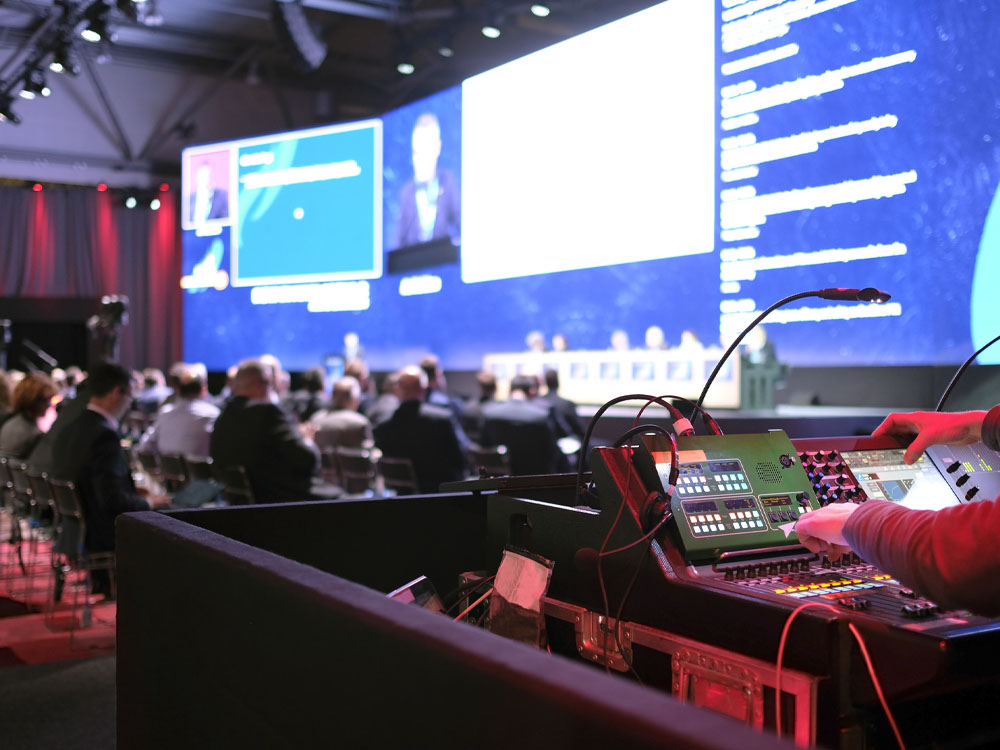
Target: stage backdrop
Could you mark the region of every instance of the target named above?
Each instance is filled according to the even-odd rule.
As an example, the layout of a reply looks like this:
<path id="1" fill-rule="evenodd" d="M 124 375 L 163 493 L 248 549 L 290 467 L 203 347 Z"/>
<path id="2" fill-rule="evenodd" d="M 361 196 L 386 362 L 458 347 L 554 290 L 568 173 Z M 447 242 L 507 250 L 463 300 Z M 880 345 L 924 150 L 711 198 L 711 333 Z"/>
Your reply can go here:
<path id="1" fill-rule="evenodd" d="M 53 188 L 36 192 L 26 187 L 0 187 L 0 296 L 27 298 L 93 298 L 117 293 L 129 296 L 129 324 L 121 330 L 121 360 L 126 367 L 165 366 L 181 358 L 180 291 L 177 284 L 180 268 L 177 204 L 173 192 L 158 193 L 162 205 L 157 212 L 141 207 L 126 209 L 120 192 L 100 192 L 93 188 Z"/>

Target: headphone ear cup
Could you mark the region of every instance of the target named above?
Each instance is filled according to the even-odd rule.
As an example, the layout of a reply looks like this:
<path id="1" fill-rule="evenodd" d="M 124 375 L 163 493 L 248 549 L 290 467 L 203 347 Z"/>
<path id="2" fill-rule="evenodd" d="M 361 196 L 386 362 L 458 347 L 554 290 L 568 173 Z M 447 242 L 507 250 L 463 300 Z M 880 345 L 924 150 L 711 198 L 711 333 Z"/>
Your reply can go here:
<path id="1" fill-rule="evenodd" d="M 664 514 L 669 508 L 669 498 L 665 493 L 657 491 L 652 491 L 647 496 L 640 511 L 639 518 L 643 533 L 649 533 L 662 519 Z"/>

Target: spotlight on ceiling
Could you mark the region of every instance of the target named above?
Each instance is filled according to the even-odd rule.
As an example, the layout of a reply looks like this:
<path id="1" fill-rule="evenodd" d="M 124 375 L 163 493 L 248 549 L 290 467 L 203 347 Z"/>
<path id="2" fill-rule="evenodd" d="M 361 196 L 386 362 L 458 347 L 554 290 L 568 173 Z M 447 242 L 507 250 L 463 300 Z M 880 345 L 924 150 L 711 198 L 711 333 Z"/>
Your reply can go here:
<path id="1" fill-rule="evenodd" d="M 481 27 L 481 32 L 486 38 L 495 39 L 501 36 L 501 30 L 498 25 L 486 24 Z"/>
<path id="2" fill-rule="evenodd" d="M 33 99 L 37 96 L 47 97 L 52 93 L 45 81 L 45 77 L 41 70 L 35 69 L 26 75 L 24 85 L 20 93 L 21 97 L 27 99 Z"/>
<path id="3" fill-rule="evenodd" d="M 437 53 L 442 57 L 451 58 L 455 55 L 453 47 L 449 44 L 442 43 L 438 48 Z"/>
<path id="4" fill-rule="evenodd" d="M 108 24 L 111 7 L 106 0 L 102 0 L 89 7 L 84 17 L 86 24 L 80 32 L 80 36 L 86 41 L 96 43 L 106 39 L 111 39 Z"/>
<path id="5" fill-rule="evenodd" d="M 531 13 L 537 17 L 544 18 L 550 15 L 551 11 L 549 7 L 545 5 L 541 4 L 533 4 L 530 8 Z"/>
<path id="6" fill-rule="evenodd" d="M 161 201 L 157 198 L 153 198 L 149 204 L 149 208 L 154 211 L 158 211 L 161 206 Z"/>
<path id="7" fill-rule="evenodd" d="M 403 61 L 397 64 L 397 70 L 400 74 L 405 75 L 412 75 L 415 71 L 415 67 L 412 63 Z"/>
<path id="8" fill-rule="evenodd" d="M 73 47 L 73 42 L 72 37 L 68 35 L 64 35 L 58 42 L 54 48 L 53 53 L 53 58 L 49 65 L 49 70 L 55 73 L 67 73 L 76 77 L 80 72 L 80 68 Z"/>
<path id="9" fill-rule="evenodd" d="M 130 195 L 126 197 L 124 204 L 125 204 L 126 208 L 130 209 L 134 209 L 137 204 L 137 200 L 134 196 Z"/>

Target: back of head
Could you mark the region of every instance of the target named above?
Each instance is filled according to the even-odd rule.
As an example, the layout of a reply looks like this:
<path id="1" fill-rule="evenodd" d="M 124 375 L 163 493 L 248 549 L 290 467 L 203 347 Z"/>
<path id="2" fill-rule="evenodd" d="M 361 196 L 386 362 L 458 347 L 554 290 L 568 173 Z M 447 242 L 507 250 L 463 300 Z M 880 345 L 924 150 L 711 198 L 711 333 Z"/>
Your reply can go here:
<path id="1" fill-rule="evenodd" d="M 324 391 L 326 374 L 322 367 L 313 367 L 303 373 L 303 386 L 305 390 L 311 393 L 316 393 Z"/>
<path id="2" fill-rule="evenodd" d="M 477 373 L 477 380 L 480 390 L 481 398 L 494 398 L 496 391 L 496 378 L 493 372 L 485 370 Z"/>
<path id="3" fill-rule="evenodd" d="M 350 360 L 346 363 L 344 372 L 345 376 L 350 376 L 356 379 L 363 386 L 366 384 L 369 376 L 369 369 L 363 359 L 355 358 Z"/>
<path id="4" fill-rule="evenodd" d="M 184 369 L 173 373 L 177 380 L 177 386 L 178 394 L 183 398 L 191 399 L 200 397 L 203 393 L 207 383 L 200 369 L 195 366 L 186 366 Z"/>
<path id="5" fill-rule="evenodd" d="M 162 371 L 156 368 L 147 368 L 142 372 L 145 387 L 148 388 L 157 387 L 157 386 L 161 387 L 166 384 L 166 380 Z"/>
<path id="6" fill-rule="evenodd" d="M 91 397 L 102 397 L 107 395 L 118 388 L 129 389 L 131 382 L 131 377 L 129 371 L 117 363 L 105 361 L 100 361 L 90 366 L 87 379 L 88 391 Z"/>
<path id="7" fill-rule="evenodd" d="M 45 415 L 54 398 L 59 392 L 53 381 L 46 374 L 39 372 L 30 372 L 19 382 L 14 390 L 12 404 L 14 412 L 31 421 L 39 419 Z"/>
<path id="8" fill-rule="evenodd" d="M 360 401 L 360 384 L 354 377 L 346 376 L 334 385 L 331 398 L 334 409 L 339 409 L 356 410 Z"/>
<path id="9" fill-rule="evenodd" d="M 379 393 L 385 395 L 395 393 L 398 383 L 398 373 L 388 373 L 383 379 L 380 385 Z"/>
<path id="10" fill-rule="evenodd" d="M 425 374 L 427 378 L 429 387 L 434 387 L 439 373 L 439 358 L 435 355 L 429 354 L 421 360 L 419 367 Z"/>
<path id="11" fill-rule="evenodd" d="M 556 393 L 558 390 L 560 385 L 558 371 L 553 369 L 547 369 L 544 374 L 547 390 L 551 393 Z"/>
<path id="12" fill-rule="evenodd" d="M 261 359 L 253 358 L 241 362 L 233 379 L 232 391 L 235 396 L 244 396 L 252 398 L 262 398 L 266 396 L 268 387 L 272 382 L 273 371 L 271 366 Z"/>
<path id="13" fill-rule="evenodd" d="M 402 400 L 423 400 L 428 388 L 428 378 L 426 372 L 420 367 L 412 365 L 405 368 L 398 373 L 397 380 L 396 390 L 398 397 Z"/>
<path id="14" fill-rule="evenodd" d="M 511 394 L 519 393 L 528 398 L 533 397 L 537 392 L 537 378 L 534 376 L 522 374 L 516 376 L 511 380 L 510 387 Z"/>

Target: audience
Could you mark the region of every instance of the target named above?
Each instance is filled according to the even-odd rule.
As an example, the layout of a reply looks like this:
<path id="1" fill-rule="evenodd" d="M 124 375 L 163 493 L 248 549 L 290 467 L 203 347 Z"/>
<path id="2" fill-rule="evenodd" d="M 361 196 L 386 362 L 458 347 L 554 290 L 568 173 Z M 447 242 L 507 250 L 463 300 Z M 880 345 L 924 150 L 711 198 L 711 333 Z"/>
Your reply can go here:
<path id="1" fill-rule="evenodd" d="M 475 400 L 467 403 L 464 409 L 461 422 L 464 430 L 472 440 L 481 443 L 483 428 L 483 408 L 488 404 L 495 402 L 496 390 L 496 378 L 492 372 L 483 370 L 477 374 L 477 382 L 479 389 L 479 397 Z"/>
<path id="2" fill-rule="evenodd" d="M 167 386 L 165 377 L 162 371 L 156 368 L 146 368 L 142 373 L 143 389 L 134 395 L 135 408 L 146 414 L 156 414 L 160 408 L 174 392 Z"/>
<path id="3" fill-rule="evenodd" d="M 396 394 L 396 388 L 398 381 L 398 373 L 391 373 L 385 376 L 381 384 L 379 396 L 366 411 L 361 407 L 358 408 L 368 416 L 370 422 L 374 426 L 386 421 L 391 418 L 401 402 Z"/>
<path id="4" fill-rule="evenodd" d="M 367 364 L 361 358 L 354 358 L 348 360 L 345 367 L 345 376 L 349 376 L 354 378 L 359 382 L 361 392 L 358 410 L 367 417 L 374 423 L 369 412 L 376 400 L 372 395 L 373 385 L 369 370 Z"/>
<path id="5" fill-rule="evenodd" d="M 301 422 L 309 421 L 312 416 L 327 406 L 324 396 L 326 373 L 322 367 L 314 367 L 305 371 L 302 376 L 302 388 L 288 393 L 282 402 L 282 406 Z"/>
<path id="6" fill-rule="evenodd" d="M 256 501 L 262 503 L 336 498 L 342 494 L 339 488 L 324 484 L 319 479 L 319 452 L 311 438 L 315 428 L 303 424 L 301 434 L 292 417 L 274 402 L 274 366 L 261 358 L 247 360 L 240 364 L 232 385 L 233 395 L 216 421 L 210 440 L 210 455 L 219 467 L 241 466 L 246 470 Z"/>
<path id="7" fill-rule="evenodd" d="M 185 365 L 176 372 L 177 381 L 175 401 L 164 406 L 150 428 L 143 435 L 138 446 L 139 450 L 162 454 L 178 454 L 190 459 L 202 460 L 209 455 L 209 441 L 216 420 L 221 410 L 207 400 L 207 373 L 202 365 Z"/>
<path id="8" fill-rule="evenodd" d="M 162 496 L 143 497 L 137 492 L 127 460 L 119 439 L 120 421 L 129 409 L 132 402 L 130 373 L 118 364 L 100 361 L 91 368 L 87 381 L 89 396 L 85 407 L 61 428 L 52 447 L 52 462 L 51 473 L 55 478 L 72 481 L 77 487 L 86 522 L 85 546 L 88 552 L 110 551 L 115 549 L 114 519 L 121 513 L 167 506 L 170 501 Z M 100 589 L 99 581 L 95 579 L 95 586 Z"/>
<path id="9" fill-rule="evenodd" d="M 374 427 L 375 445 L 388 457 L 407 457 L 413 464 L 421 492 L 437 492 L 441 482 L 458 481 L 466 475 L 466 454 L 458 435 L 460 430 L 451 411 L 447 408 L 430 403 L 427 399 L 429 385 L 426 373 L 421 367 L 409 366 L 400 371 L 397 379 L 396 392 L 401 403 L 390 419 Z"/>
<path id="10" fill-rule="evenodd" d="M 561 433 L 558 437 L 570 437 L 581 441 L 586 431 L 579 419 L 576 404 L 560 396 L 558 392 L 560 384 L 558 372 L 549 368 L 544 374 L 547 390 L 546 395 L 540 398 L 549 404 L 555 416 L 556 421 Z"/>
<path id="11" fill-rule="evenodd" d="M 319 412 L 312 416 L 311 422 L 316 428 L 314 441 L 322 449 L 332 449 L 340 446 L 353 448 L 370 447 L 373 443 L 372 427 L 367 417 L 358 412 L 361 390 L 359 382 L 354 377 L 346 376 L 334 385 L 331 396 L 331 408 Z"/>
<path id="12" fill-rule="evenodd" d="M 567 470 L 568 464 L 557 443 L 559 432 L 551 409 L 547 403 L 533 400 L 537 394 L 537 378 L 526 375 L 518 375 L 512 379 L 509 401 L 489 403 L 483 407 L 484 423 L 482 441 L 485 446 L 507 446 L 512 474 L 542 474 L 555 473 Z"/>
<path id="13" fill-rule="evenodd" d="M 61 398 L 57 387 L 50 377 L 40 372 L 32 372 L 20 381 L 14 391 L 12 402 L 13 416 L 6 420 L 0 428 L 0 455 L 23 459 L 29 456 L 45 432 L 50 429 L 56 418 L 56 405 Z"/>

